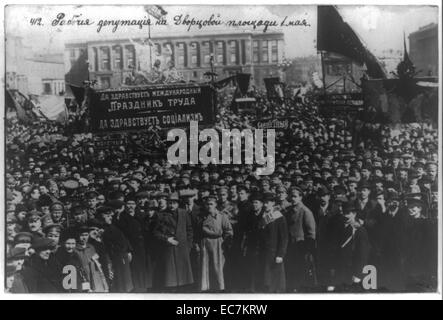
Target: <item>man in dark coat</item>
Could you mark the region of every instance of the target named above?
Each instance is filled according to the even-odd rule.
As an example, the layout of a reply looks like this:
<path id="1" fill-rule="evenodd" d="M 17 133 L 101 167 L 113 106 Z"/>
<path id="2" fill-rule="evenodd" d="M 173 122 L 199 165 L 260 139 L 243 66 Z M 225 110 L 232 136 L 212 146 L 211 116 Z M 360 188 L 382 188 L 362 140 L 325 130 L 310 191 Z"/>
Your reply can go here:
<path id="1" fill-rule="evenodd" d="M 174 291 L 184 289 L 183 286 L 191 285 L 194 281 L 192 273 L 190 258 L 190 249 L 192 245 L 193 238 L 193 234 L 191 218 L 183 209 L 179 209 L 179 198 L 177 193 L 173 193 L 169 196 L 168 203 L 168 210 L 159 213 L 158 223 L 154 231 L 154 235 L 159 242 L 159 259 L 155 279 L 159 281 L 159 286 L 169 291 Z"/>
<path id="2" fill-rule="evenodd" d="M 424 217 L 422 213 L 424 202 L 419 199 L 412 198 L 407 200 L 407 213 L 405 220 L 404 233 L 402 239 L 403 265 L 405 284 L 405 290 L 412 292 L 422 292 L 426 291 L 430 292 L 435 290 L 437 285 L 437 249 L 436 245 L 438 236 L 436 225 L 432 224 L 431 220 Z"/>
<path id="3" fill-rule="evenodd" d="M 146 212 L 143 223 L 145 244 L 146 254 L 146 264 L 147 282 L 147 286 L 148 290 L 153 288 L 154 282 L 155 271 L 158 260 L 159 250 L 159 244 L 157 240 L 154 235 L 154 231 L 157 226 L 158 222 L 158 205 L 156 200 L 152 199 L 145 203 L 145 207 L 144 211 Z"/>
<path id="4" fill-rule="evenodd" d="M 24 281 L 30 293 L 53 293 L 62 292 L 62 287 L 61 269 L 57 261 L 51 253 L 55 246 L 52 240 L 45 238 L 35 238 L 32 244 L 32 248 L 36 251 L 35 252 L 23 269 L 22 274 Z"/>
<path id="5" fill-rule="evenodd" d="M 262 289 L 266 292 L 277 293 L 285 292 L 286 282 L 285 276 L 284 259 L 286 252 L 288 240 L 288 231 L 285 217 L 279 211 L 274 209 L 275 201 L 275 196 L 271 193 L 267 193 L 263 194 L 264 210 L 259 222 L 259 251 L 260 273 L 257 277 L 260 281 Z"/>
<path id="6" fill-rule="evenodd" d="M 193 275 L 194 279 L 200 279 L 201 275 L 200 265 L 201 265 L 200 243 L 202 239 L 202 222 L 204 218 L 204 213 L 201 207 L 195 203 L 195 199 L 198 193 L 194 190 L 188 189 L 184 189 L 179 192 L 179 195 L 182 201 L 181 206 L 182 209 L 185 210 L 191 219 L 193 232 L 193 242 L 190 255 L 192 270 Z M 197 290 L 198 283 L 196 280 L 194 283 Z"/>
<path id="7" fill-rule="evenodd" d="M 126 210 L 123 211 L 117 224 L 116 224 L 128 240 L 132 248 L 132 260 L 130 264 L 131 268 L 131 272 L 134 288 L 134 292 L 145 292 L 148 287 L 146 269 L 146 253 L 143 224 L 142 217 L 136 213 L 136 204 L 134 200 L 131 199 L 126 202 Z"/>
<path id="8" fill-rule="evenodd" d="M 357 221 L 358 209 L 350 205 L 345 208 L 344 215 L 345 219 L 343 219 L 344 225 L 341 234 L 341 240 L 340 251 L 338 259 L 338 268 L 337 273 L 339 282 L 347 287 L 348 285 L 360 286 L 364 276 L 363 269 L 368 264 L 370 251 L 370 244 L 366 228 Z"/>
<path id="9" fill-rule="evenodd" d="M 337 256 L 339 245 L 339 234 L 342 221 L 342 217 L 337 207 L 333 203 L 330 198 L 330 191 L 325 187 L 318 190 L 318 195 L 319 199 L 315 207 L 313 212 L 316 223 L 316 240 L 317 238 L 316 259 L 317 272 L 319 285 L 326 287 L 328 290 L 332 290 L 334 282 L 333 279 L 335 268 L 335 263 Z"/>
<path id="10" fill-rule="evenodd" d="M 253 227 L 253 223 L 251 223 L 251 217 L 254 215 L 252 202 L 249 198 L 249 192 L 245 186 L 240 186 L 237 188 L 238 194 L 238 200 L 237 204 L 238 210 L 238 218 L 237 233 L 234 233 L 234 237 L 233 241 L 234 247 L 238 248 L 239 252 L 237 268 L 234 271 L 234 284 L 233 290 L 238 291 L 243 291 L 248 290 L 250 283 L 247 276 L 250 274 L 249 266 L 250 262 L 244 253 L 247 248 L 248 231 Z"/>
<path id="11" fill-rule="evenodd" d="M 106 206 L 102 206 L 97 209 L 97 213 L 104 224 L 104 231 L 102 237 L 103 243 L 112 263 L 113 269 L 113 282 L 110 291 L 122 293 L 131 291 L 134 289 L 130 267 L 130 263 L 132 259 L 132 249 L 129 242 L 121 230 L 113 224 L 113 208 Z"/>
<path id="12" fill-rule="evenodd" d="M 363 225 L 364 225 L 366 230 L 368 234 L 372 249 L 370 261 L 372 264 L 377 265 L 380 260 L 379 244 L 380 236 L 380 218 L 382 209 L 378 203 L 370 198 L 371 192 L 371 185 L 365 182 L 360 184 L 358 188 L 358 198 L 351 204 L 357 211 L 357 221 Z M 377 194 L 377 196 L 383 197 L 383 194 Z"/>
<path id="13" fill-rule="evenodd" d="M 245 284 L 246 285 L 245 290 L 252 292 L 259 290 L 260 271 L 259 248 L 259 223 L 263 213 L 263 199 L 261 193 L 256 192 L 251 195 L 249 199 L 251 202 L 252 210 L 243 212 L 241 219 L 241 224 L 244 234 L 244 239 L 242 245 L 242 259 L 244 263 L 243 269 L 244 271 L 243 275 Z"/>
<path id="14" fill-rule="evenodd" d="M 397 292 L 403 290 L 402 267 L 402 237 L 404 233 L 404 221 L 406 213 L 404 208 L 400 207 L 400 199 L 396 196 L 392 196 L 387 200 L 386 211 L 382 214 L 380 222 L 381 233 L 380 244 L 380 258 L 379 279 L 378 283 L 380 288 L 392 292 Z"/>

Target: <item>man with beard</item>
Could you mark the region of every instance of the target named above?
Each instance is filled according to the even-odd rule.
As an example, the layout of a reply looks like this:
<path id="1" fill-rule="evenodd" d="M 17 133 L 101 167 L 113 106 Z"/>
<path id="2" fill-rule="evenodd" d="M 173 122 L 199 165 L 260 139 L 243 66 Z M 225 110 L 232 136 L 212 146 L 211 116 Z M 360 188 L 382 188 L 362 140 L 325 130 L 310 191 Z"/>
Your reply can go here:
<path id="1" fill-rule="evenodd" d="M 157 266 L 156 279 L 160 288 L 173 292 L 179 290 L 183 290 L 194 282 L 189 254 L 193 239 L 193 234 L 191 218 L 184 210 L 179 208 L 179 198 L 177 193 L 173 193 L 169 196 L 168 203 L 168 209 L 159 213 L 158 222 L 154 232 L 154 236 L 159 242 L 159 260 Z"/>
<path id="2" fill-rule="evenodd" d="M 132 248 L 132 260 L 130 264 L 131 268 L 131 272 L 134 288 L 134 292 L 145 292 L 148 286 L 147 282 L 146 265 L 146 252 L 144 235 L 143 220 L 140 214 L 136 214 L 136 205 L 135 200 L 131 199 L 126 203 L 124 211 L 120 215 L 120 217 L 116 224 L 128 240 Z"/>
<path id="3" fill-rule="evenodd" d="M 106 206 L 97 208 L 97 213 L 104 225 L 104 231 L 102 237 L 103 243 L 112 263 L 113 271 L 113 281 L 109 292 L 124 293 L 131 292 L 134 288 L 132 280 L 130 265 L 132 258 L 132 249 L 127 239 L 120 229 L 113 224 L 113 208 Z"/>

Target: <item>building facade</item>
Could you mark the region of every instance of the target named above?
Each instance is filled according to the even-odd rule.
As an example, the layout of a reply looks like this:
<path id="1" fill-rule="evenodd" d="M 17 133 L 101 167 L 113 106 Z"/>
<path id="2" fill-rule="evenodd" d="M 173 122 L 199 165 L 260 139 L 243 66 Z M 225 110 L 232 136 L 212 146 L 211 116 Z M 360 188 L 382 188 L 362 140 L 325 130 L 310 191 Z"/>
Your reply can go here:
<path id="1" fill-rule="evenodd" d="M 420 28 L 416 31 L 410 34 L 409 37 L 410 59 L 414 64 L 419 76 L 433 76 L 437 77 L 439 75 L 438 60 L 438 25 L 434 23 Z"/>
<path id="2" fill-rule="evenodd" d="M 253 83 L 258 86 L 263 86 L 263 78 L 278 75 L 278 64 L 284 60 L 284 34 L 279 32 L 269 33 L 250 33 L 223 33 L 206 35 L 202 34 L 191 36 L 189 34 L 179 35 L 153 36 L 151 39 L 157 52 L 161 55 L 167 53 L 174 62 L 177 70 L 182 73 L 185 81 L 203 81 L 205 72 L 211 71 L 211 56 L 213 56 L 214 67 L 219 79 L 241 72 L 252 73 Z M 97 80 L 99 88 L 119 87 L 131 71 L 131 66 L 138 66 L 138 53 L 133 41 L 140 43 L 140 39 L 113 39 L 111 40 L 95 40 L 71 42 L 65 45 L 65 70 L 69 70 L 82 51 L 86 50 L 88 55 L 90 80 Z M 167 68 L 164 64 L 161 68 Z"/>
<path id="3" fill-rule="evenodd" d="M 35 53 L 31 47 L 24 44 L 22 37 L 8 37 L 6 47 L 6 86 L 11 89 L 16 89 L 25 94 L 40 95 L 58 95 L 63 93 L 65 89 L 64 76 L 64 67 L 63 54 Z"/>

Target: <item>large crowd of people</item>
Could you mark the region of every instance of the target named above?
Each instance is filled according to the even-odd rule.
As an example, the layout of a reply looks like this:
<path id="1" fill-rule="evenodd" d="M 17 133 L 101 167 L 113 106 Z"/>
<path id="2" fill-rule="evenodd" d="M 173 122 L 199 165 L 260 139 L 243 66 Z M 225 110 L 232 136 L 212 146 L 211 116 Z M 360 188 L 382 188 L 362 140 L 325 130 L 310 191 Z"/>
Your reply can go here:
<path id="1" fill-rule="evenodd" d="M 396 292 L 414 292 L 435 291 L 437 283 L 438 149 L 438 129 L 422 124 L 403 124 L 395 128 L 385 124 L 362 124 L 360 128 L 341 117 L 321 117 L 314 100 L 289 98 L 282 102 L 272 103 L 261 93 L 256 107 L 281 117 L 290 117 L 290 127 L 277 131 L 275 172 L 268 176 L 257 176 L 254 165 L 171 165 L 166 159 L 165 144 L 160 139 L 153 143 L 152 132 L 127 133 L 121 145 L 109 147 L 98 146 L 92 133 L 71 133 L 70 129 L 55 123 L 22 124 L 17 119 L 7 120 L 6 149 L 7 291 L 16 293 L 91 292 L 273 292 L 350 292 L 370 290 Z M 255 115 L 233 113 L 230 109 L 232 94 L 221 90 L 216 128 L 245 128 L 254 126 Z"/>

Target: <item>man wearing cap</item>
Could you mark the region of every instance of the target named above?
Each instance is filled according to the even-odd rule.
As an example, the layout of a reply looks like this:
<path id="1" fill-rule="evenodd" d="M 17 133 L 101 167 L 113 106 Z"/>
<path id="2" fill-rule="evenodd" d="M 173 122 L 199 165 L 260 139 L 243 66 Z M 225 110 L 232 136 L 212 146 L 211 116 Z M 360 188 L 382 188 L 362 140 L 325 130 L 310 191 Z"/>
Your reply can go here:
<path id="1" fill-rule="evenodd" d="M 182 287 L 191 285 L 194 281 L 190 259 L 190 250 L 192 246 L 193 238 L 192 222 L 190 217 L 184 210 L 179 208 L 179 197 L 177 193 L 172 193 L 168 199 L 168 209 L 162 212 L 159 212 L 158 223 L 154 230 L 154 236 L 159 242 L 159 254 L 156 274 L 155 278 L 158 282 L 158 285 L 161 289 L 174 292 L 185 288 Z"/>
<path id="2" fill-rule="evenodd" d="M 32 243 L 32 248 L 35 252 L 31 257 L 28 264 L 23 269 L 22 273 L 24 281 L 30 293 L 56 293 L 62 291 L 62 282 L 60 265 L 58 263 L 51 253 L 54 247 L 54 242 L 48 238 L 35 238 Z"/>
<path id="3" fill-rule="evenodd" d="M 333 283 L 332 278 L 335 267 L 335 263 L 337 255 L 338 241 L 337 233 L 339 232 L 341 225 L 341 216 L 337 206 L 332 203 L 330 191 L 325 187 L 323 187 L 318 190 L 317 194 L 319 198 L 316 209 L 314 209 L 314 217 L 316 221 L 316 236 L 317 240 L 316 261 L 319 285 L 326 287 L 329 291 Z"/>
<path id="4" fill-rule="evenodd" d="M 74 267 L 75 277 L 72 278 L 72 281 L 69 286 L 64 280 L 62 284 L 63 292 L 90 292 L 90 284 L 88 275 L 83 267 L 79 254 L 76 251 L 77 237 L 79 228 L 64 229 L 60 237 L 60 248 L 55 252 L 54 257 L 58 262 L 60 270 L 60 277 L 64 278 L 64 273 L 66 268 Z M 77 280 L 77 282 L 73 281 Z"/>
<path id="5" fill-rule="evenodd" d="M 37 211 L 33 210 L 27 214 L 27 230 L 31 233 L 33 237 L 43 237 L 44 235 L 42 231 L 42 220 L 41 213 Z"/>
<path id="6" fill-rule="evenodd" d="M 218 212 L 217 207 L 217 201 L 215 197 L 211 196 L 206 199 L 205 216 L 201 222 L 201 229 L 202 235 L 200 244 L 201 256 L 201 267 L 200 290 L 217 292 L 225 290 L 224 269 L 224 265 L 225 261 L 223 244 L 227 239 L 232 238 L 233 234 L 232 227 L 227 216 Z"/>
<path id="7" fill-rule="evenodd" d="M 258 223 L 259 234 L 258 243 L 258 250 L 259 272 L 255 277 L 258 281 L 258 287 L 259 291 L 275 293 L 280 293 L 285 292 L 286 285 L 284 259 L 285 258 L 288 241 L 288 231 L 285 217 L 275 207 L 275 195 L 270 193 L 263 194 L 264 209 Z"/>
<path id="8" fill-rule="evenodd" d="M 218 201 L 217 210 L 222 214 L 227 216 L 231 225 L 233 229 L 234 234 L 238 233 L 237 227 L 238 219 L 238 209 L 235 204 L 228 200 L 229 196 L 228 187 L 221 187 L 218 191 Z M 225 251 L 226 259 L 225 267 L 226 285 L 228 290 L 230 290 L 234 284 L 234 280 L 233 277 L 236 271 L 236 248 L 232 248 L 232 239 L 229 239 L 225 245 L 226 253 Z"/>
<path id="9" fill-rule="evenodd" d="M 82 225 L 86 224 L 87 220 L 87 216 L 86 209 L 83 204 L 77 202 L 72 206 L 71 211 L 72 221 L 68 221 L 67 224 L 70 228 L 82 226 Z"/>
<path id="10" fill-rule="evenodd" d="M 125 208 L 116 224 L 124 234 L 128 240 L 132 248 L 132 260 L 130 264 L 131 268 L 131 272 L 134 288 L 134 292 L 145 292 L 148 287 L 146 269 L 146 250 L 145 245 L 143 219 L 142 215 L 136 212 L 136 205 L 134 200 L 130 199 L 126 204 Z"/>
<path id="11" fill-rule="evenodd" d="M 360 289 L 364 277 L 363 268 L 369 263 L 370 246 L 369 239 L 365 228 L 358 222 L 357 218 L 358 210 L 352 205 L 348 205 L 344 211 L 343 227 L 340 236 L 340 244 L 337 267 L 337 284 L 351 285 Z"/>
<path id="12" fill-rule="evenodd" d="M 201 274 L 200 270 L 201 258 L 200 246 L 202 238 L 201 224 L 204 218 L 203 210 L 200 206 L 195 203 L 195 199 L 197 195 L 196 190 L 190 189 L 184 189 L 179 191 L 179 195 L 182 200 L 181 208 L 185 210 L 190 217 L 192 222 L 193 234 L 193 243 L 190 254 L 192 267 L 193 275 L 195 279 L 200 279 Z M 198 283 L 196 280 L 195 283 L 196 287 L 198 287 Z"/>
<path id="13" fill-rule="evenodd" d="M 104 231 L 102 235 L 102 240 L 107 253 L 108 253 L 112 264 L 113 274 L 113 280 L 110 288 L 110 292 L 123 293 L 131 292 L 134 288 L 133 286 L 130 266 L 130 262 L 133 258 L 131 253 L 132 249 L 129 242 L 121 230 L 113 224 L 113 216 L 114 212 L 113 208 L 106 206 L 102 206 L 97 209 L 97 214 L 101 223 L 102 221 Z"/>
<path id="14" fill-rule="evenodd" d="M 406 214 L 406 208 L 400 206 L 400 200 L 397 195 L 392 195 L 387 199 L 385 209 L 381 216 L 380 223 L 380 268 L 378 274 L 378 286 L 381 288 L 385 288 L 390 291 L 400 291 L 404 289 L 402 275 L 402 238 L 404 234 L 404 221 Z"/>
<path id="15" fill-rule="evenodd" d="M 279 210 L 281 213 L 283 212 L 291 205 L 289 201 L 287 199 L 287 189 L 283 186 L 281 185 L 276 188 L 277 199 L 276 200 L 276 204 L 278 208 L 275 209 Z"/>
<path id="16" fill-rule="evenodd" d="M 50 207 L 51 219 L 53 224 L 58 224 L 64 228 L 68 227 L 67 226 L 67 222 L 65 217 L 64 216 L 64 208 L 62 203 L 57 201 L 58 202 L 53 202 Z"/>
<path id="17" fill-rule="evenodd" d="M 437 243 L 438 233 L 436 224 L 432 224 L 431 220 L 426 218 L 423 214 L 424 208 L 424 204 L 422 200 L 417 198 L 406 198 L 407 208 L 407 212 L 405 221 L 402 247 L 404 266 L 404 275 L 405 287 L 406 291 L 421 292 L 427 287 L 435 287 L 437 276 Z"/>
<path id="18" fill-rule="evenodd" d="M 310 209 L 305 206 L 302 201 L 303 193 L 299 187 L 291 187 L 290 194 L 291 205 L 286 212 L 286 219 L 289 230 L 289 241 L 288 246 L 286 275 L 287 279 L 287 288 L 290 292 L 295 291 L 307 284 L 307 276 L 309 269 L 313 269 L 313 255 L 315 246 L 316 232 L 316 226 L 314 217 Z"/>
<path id="19" fill-rule="evenodd" d="M 85 193 L 86 203 L 86 211 L 88 219 L 93 219 L 95 216 L 98 203 L 98 202 L 97 198 L 99 194 L 95 191 L 89 191 Z"/>
<path id="20" fill-rule="evenodd" d="M 12 269 L 13 278 L 12 282 L 10 286 L 10 291 L 8 292 L 15 293 L 29 293 L 29 289 L 27 287 L 23 277 L 22 271 L 24 262 L 28 259 L 27 253 L 25 248 L 14 248 L 8 253 L 6 267 Z"/>

